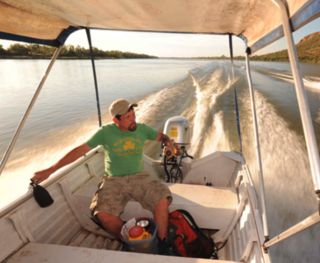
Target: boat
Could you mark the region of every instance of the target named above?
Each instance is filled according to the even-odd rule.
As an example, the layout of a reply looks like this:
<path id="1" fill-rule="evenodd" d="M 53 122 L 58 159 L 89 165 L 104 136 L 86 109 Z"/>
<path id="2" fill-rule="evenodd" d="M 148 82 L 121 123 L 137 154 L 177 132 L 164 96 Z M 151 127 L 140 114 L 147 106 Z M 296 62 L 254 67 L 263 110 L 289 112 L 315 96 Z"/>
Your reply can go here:
<path id="1" fill-rule="evenodd" d="M 218 245 L 218 262 L 271 262 L 270 248 L 277 244 L 320 221 L 320 163 L 318 150 L 296 52 L 291 33 L 320 16 L 320 0 L 269 0 L 208 0 L 196 1 L 192 0 L 150 1 L 146 0 L 126 1 L 113 0 L 106 2 L 96 0 L 88 1 L 62 1 L 42 0 L 36 1 L 0 0 L 0 38 L 52 46 L 57 48 L 32 100 L 1 162 L 0 174 L 3 169 L 46 79 L 68 36 L 77 30 L 86 29 L 89 44 L 92 51 L 90 29 L 192 34 L 220 34 L 229 35 L 230 43 L 230 56 L 232 60 L 232 35 L 243 39 L 245 46 L 246 68 L 250 93 L 256 151 L 259 174 L 259 197 L 253 183 L 249 168 L 241 151 L 241 138 L 239 133 L 240 152 L 214 152 L 198 160 L 180 163 L 182 183 L 166 182 L 169 177 L 164 167 L 166 163 L 144 156 L 144 169 L 150 172 L 151 176 L 168 184 L 173 196 L 173 201 L 168 210 L 184 209 L 190 212 L 199 226 Z M 1 262 L 125 262 L 129 261 L 146 262 L 207 262 L 212 259 L 174 257 L 141 253 L 122 252 L 122 243 L 92 221 L 89 209 L 91 199 L 104 172 L 103 151 L 98 147 L 65 168 L 58 171 L 47 180 L 40 185 L 52 195 L 54 203 L 48 207 L 40 208 L 31 191 L 0 210 L 0 258 Z M 275 237 L 269 237 L 266 210 L 263 176 L 255 102 L 250 69 L 249 56 L 285 35 L 288 48 L 312 174 L 316 201 L 319 205 L 319 211 Z M 153 217 L 152 213 L 145 210 L 134 200 L 130 200 L 121 217 L 124 221 L 143 216 Z M 101 127 L 101 117 L 94 61 L 92 56 L 93 73 L 95 78 L 99 124 Z"/>

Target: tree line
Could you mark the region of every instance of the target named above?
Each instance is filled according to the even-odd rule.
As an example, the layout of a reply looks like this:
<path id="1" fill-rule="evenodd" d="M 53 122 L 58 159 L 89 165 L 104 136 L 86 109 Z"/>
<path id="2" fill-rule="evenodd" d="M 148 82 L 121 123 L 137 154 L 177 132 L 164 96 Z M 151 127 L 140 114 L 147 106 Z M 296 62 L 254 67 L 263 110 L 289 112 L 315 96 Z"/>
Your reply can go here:
<path id="1" fill-rule="evenodd" d="M 51 58 L 56 48 L 37 44 L 12 44 L 6 49 L 3 48 L 3 45 L 0 45 L 0 58 L 31 58 L 35 59 L 40 58 Z M 100 59 L 104 58 L 113 59 L 141 58 L 157 58 L 157 57 L 144 54 L 139 54 L 128 52 L 123 52 L 114 50 L 110 51 L 104 51 L 97 48 L 93 47 L 93 51 L 94 57 Z M 63 46 L 58 58 L 73 59 L 88 59 L 91 57 L 89 48 L 88 50 L 80 46 L 67 45 Z"/>
<path id="2" fill-rule="evenodd" d="M 299 62 L 312 63 L 320 63 L 320 32 L 316 32 L 307 36 L 299 42 L 296 46 L 297 54 L 298 54 Z M 289 62 L 289 56 L 287 50 L 282 50 L 280 51 L 263 55 L 255 55 L 250 57 L 250 60 L 257 61 L 272 61 L 285 62 Z M 219 57 L 199 57 L 205 59 L 215 59 L 230 60 L 230 58 L 225 56 L 221 56 Z M 233 58 L 235 60 L 245 60 L 245 56 L 238 56 Z"/>
<path id="3" fill-rule="evenodd" d="M 303 40 L 299 42 L 296 46 L 298 57 L 300 62 L 313 63 L 320 63 L 320 34 L 318 33 L 314 33 L 316 34 L 312 34 L 313 36 L 308 38 L 308 36 Z M 281 61 L 288 62 L 289 60 L 289 55 L 287 50 L 283 50 L 277 52 L 264 55 L 257 56 L 253 56 L 252 55 L 251 60 L 267 61 Z"/>

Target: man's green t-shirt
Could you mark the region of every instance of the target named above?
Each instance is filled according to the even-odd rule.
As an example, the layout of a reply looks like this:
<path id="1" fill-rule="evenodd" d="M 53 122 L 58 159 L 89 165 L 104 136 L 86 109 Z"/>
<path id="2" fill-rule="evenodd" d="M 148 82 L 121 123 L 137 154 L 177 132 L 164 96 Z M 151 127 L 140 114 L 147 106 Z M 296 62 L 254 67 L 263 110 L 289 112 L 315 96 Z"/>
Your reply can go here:
<path id="1" fill-rule="evenodd" d="M 102 144 L 105 156 L 105 176 L 114 176 L 114 177 L 127 175 L 130 174 L 135 174 L 141 172 L 143 168 L 143 151 L 146 140 L 154 140 L 158 137 L 158 132 L 146 124 L 137 123 L 137 127 L 135 131 L 126 132 L 122 131 L 113 123 L 109 123 L 109 124 L 102 126 L 86 143 L 89 147 L 94 148 Z"/>

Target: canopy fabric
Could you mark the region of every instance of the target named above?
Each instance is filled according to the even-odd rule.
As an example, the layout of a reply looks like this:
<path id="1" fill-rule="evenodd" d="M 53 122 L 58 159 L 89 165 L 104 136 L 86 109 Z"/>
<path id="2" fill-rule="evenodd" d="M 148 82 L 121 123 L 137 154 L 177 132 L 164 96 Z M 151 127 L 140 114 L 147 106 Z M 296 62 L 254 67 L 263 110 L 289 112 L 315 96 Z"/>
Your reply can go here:
<path id="1" fill-rule="evenodd" d="M 158 1 L 152 0 L 18 0 L 0 0 L 0 38 L 46 44 L 56 46 L 63 43 L 66 37 L 75 30 L 82 27 L 117 30 L 160 32 L 195 33 L 212 34 L 233 34 L 242 38 L 253 52 L 274 41 L 283 35 L 280 12 L 272 0 L 164 0 Z M 320 0 L 287 0 L 288 8 L 294 30 L 310 21 L 320 16 Z"/>

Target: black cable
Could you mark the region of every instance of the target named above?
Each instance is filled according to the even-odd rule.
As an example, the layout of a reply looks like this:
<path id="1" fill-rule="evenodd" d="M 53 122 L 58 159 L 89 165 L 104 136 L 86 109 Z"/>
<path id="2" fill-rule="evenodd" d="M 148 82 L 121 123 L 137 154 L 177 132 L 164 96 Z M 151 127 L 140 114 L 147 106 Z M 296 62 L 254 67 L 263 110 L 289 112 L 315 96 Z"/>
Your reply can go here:
<path id="1" fill-rule="evenodd" d="M 228 241 L 228 239 L 227 239 L 220 248 L 217 249 L 217 251 L 221 250 L 226 244 Z"/>

